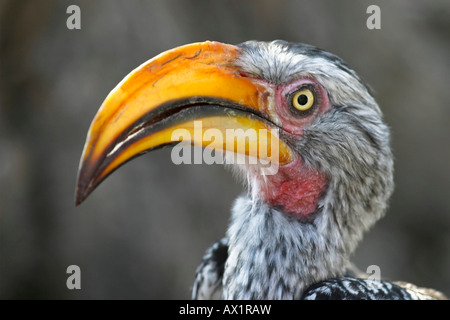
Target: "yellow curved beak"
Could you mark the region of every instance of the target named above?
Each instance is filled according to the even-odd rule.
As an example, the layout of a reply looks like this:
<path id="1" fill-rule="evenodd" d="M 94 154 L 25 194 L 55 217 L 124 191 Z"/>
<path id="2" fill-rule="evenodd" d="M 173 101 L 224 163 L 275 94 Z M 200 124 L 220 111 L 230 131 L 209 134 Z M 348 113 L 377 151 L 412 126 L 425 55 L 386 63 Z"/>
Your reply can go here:
<path id="1" fill-rule="evenodd" d="M 266 114 L 269 88 L 263 84 L 242 74 L 235 63 L 240 53 L 239 47 L 213 42 L 190 44 L 167 51 L 146 62 L 127 75 L 109 94 L 98 111 L 90 126 L 80 163 L 76 191 L 76 205 L 80 204 L 105 178 L 121 165 L 144 152 L 175 143 L 174 134 L 178 129 L 190 133 L 189 142 L 195 145 L 211 148 L 221 151 L 230 151 L 248 156 L 281 164 L 291 162 L 292 153 L 289 147 L 278 138 L 274 131 L 277 127 L 271 122 Z M 195 132 L 200 120 L 202 134 L 211 129 L 224 135 L 224 139 L 207 139 Z M 226 136 L 232 129 L 241 130 L 233 139 L 234 143 L 226 143 Z M 249 129 L 254 130 L 258 136 L 245 134 Z"/>

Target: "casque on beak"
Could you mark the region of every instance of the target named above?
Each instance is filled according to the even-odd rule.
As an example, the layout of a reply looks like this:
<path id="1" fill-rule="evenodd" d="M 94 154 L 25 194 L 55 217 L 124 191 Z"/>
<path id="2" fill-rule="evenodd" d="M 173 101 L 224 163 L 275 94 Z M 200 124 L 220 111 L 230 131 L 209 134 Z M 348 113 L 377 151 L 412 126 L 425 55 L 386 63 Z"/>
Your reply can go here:
<path id="1" fill-rule="evenodd" d="M 265 113 L 268 103 L 267 88 L 264 84 L 242 74 L 234 62 L 241 52 L 238 47 L 215 42 L 206 42 L 190 44 L 167 51 L 146 62 L 127 75 L 109 94 L 98 111 L 89 129 L 80 164 L 76 189 L 76 205 L 80 204 L 107 176 L 124 163 L 141 154 L 173 143 L 172 134 L 176 129 L 194 130 L 194 121 L 202 121 L 202 130 L 217 129 L 225 135 L 227 129 L 253 129 L 257 132 L 266 132 L 267 138 L 253 142 L 247 136 L 237 137 L 235 145 L 222 142 L 204 141 L 192 135 L 191 143 L 195 145 L 239 153 L 254 157 L 262 158 L 256 150 L 277 145 L 276 150 L 267 150 L 265 159 L 283 164 L 291 161 L 292 153 L 289 147 L 270 132 L 276 127 Z M 235 146 L 242 141 L 246 147 L 240 149 Z M 259 143 L 258 148 L 250 148 L 251 143 Z"/>

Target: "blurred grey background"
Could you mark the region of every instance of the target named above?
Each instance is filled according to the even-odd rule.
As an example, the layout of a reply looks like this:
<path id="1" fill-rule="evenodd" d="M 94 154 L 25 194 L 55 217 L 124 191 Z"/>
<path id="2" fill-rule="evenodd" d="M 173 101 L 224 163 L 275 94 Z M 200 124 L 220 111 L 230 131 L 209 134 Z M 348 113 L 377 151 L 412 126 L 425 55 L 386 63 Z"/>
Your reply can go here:
<path id="1" fill-rule="evenodd" d="M 74 187 L 79 160 L 89 124 L 106 95 L 128 72 L 146 60 L 167 49 L 196 41 L 213 40 L 234 44 L 250 39 L 265 40 L 282 39 L 313 44 L 341 56 L 374 88 L 376 97 L 392 130 L 396 167 L 396 189 L 387 216 L 370 231 L 354 256 L 354 260 L 362 270 L 373 264 L 380 266 L 382 278 L 409 281 L 421 286 L 434 287 L 450 295 L 450 88 L 450 1 L 282 1 L 278 0 L 180 1 L 98 0 L 94 1 L 30 0 L 0 0 L 0 299 L 156 299 L 189 298 L 195 270 L 206 248 L 225 234 L 232 200 L 244 190 L 222 166 L 193 165 L 175 166 L 170 160 L 170 150 L 160 150 L 132 161 L 109 178 L 79 208 L 74 206 Z M 74 264 L 81 267 L 81 290 L 66 289 L 66 267 Z M 71 3 L 81 7 L 81 30 L 68 30 L 66 9 Z M 368 30 L 366 9 L 371 3 L 381 7 L 381 30 Z"/>

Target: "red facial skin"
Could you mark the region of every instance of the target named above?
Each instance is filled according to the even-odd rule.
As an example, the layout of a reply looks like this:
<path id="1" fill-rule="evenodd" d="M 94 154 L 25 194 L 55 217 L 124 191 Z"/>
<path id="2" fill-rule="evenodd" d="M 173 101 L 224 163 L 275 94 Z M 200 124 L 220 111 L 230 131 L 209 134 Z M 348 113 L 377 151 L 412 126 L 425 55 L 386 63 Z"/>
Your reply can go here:
<path id="1" fill-rule="evenodd" d="M 286 165 L 280 166 L 277 174 L 265 176 L 265 181 L 261 181 L 263 195 L 263 199 L 271 206 L 280 208 L 286 213 L 296 215 L 302 217 L 307 217 L 316 211 L 318 202 L 324 191 L 327 185 L 328 181 L 324 174 L 308 167 L 304 163 L 300 155 L 296 155 L 295 160 Z M 302 78 L 288 84 L 279 86 L 275 88 L 276 112 L 281 122 L 281 126 L 286 133 L 291 134 L 296 140 L 303 139 L 303 132 L 316 118 L 330 109 L 331 105 L 326 91 L 321 85 L 310 78 Z M 291 100 L 294 92 L 306 85 L 313 89 L 315 100 L 314 109 L 304 115 L 299 114 L 292 110 Z"/>

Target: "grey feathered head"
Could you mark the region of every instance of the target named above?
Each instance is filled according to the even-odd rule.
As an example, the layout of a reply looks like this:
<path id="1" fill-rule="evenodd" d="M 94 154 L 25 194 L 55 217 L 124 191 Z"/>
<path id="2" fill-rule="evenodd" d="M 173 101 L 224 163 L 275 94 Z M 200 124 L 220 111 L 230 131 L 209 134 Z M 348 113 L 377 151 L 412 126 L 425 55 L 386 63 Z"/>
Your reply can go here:
<path id="1" fill-rule="evenodd" d="M 376 222 L 385 212 L 388 200 L 393 190 L 393 158 L 391 153 L 389 130 L 383 120 L 382 114 L 368 87 L 352 69 L 339 57 L 310 45 L 279 41 L 265 42 L 248 41 L 239 46 L 244 50 L 237 62 L 242 69 L 251 76 L 273 84 L 278 87 L 295 85 L 290 90 L 296 90 L 295 83 L 300 87 L 304 86 L 304 80 L 322 88 L 315 91 L 318 95 L 323 94 L 318 104 L 329 104 L 324 109 L 312 114 L 301 115 L 284 113 L 273 106 L 274 111 L 268 112 L 271 120 L 283 128 L 283 123 L 296 126 L 282 117 L 311 117 L 308 121 L 298 121 L 298 131 L 293 129 L 289 132 L 281 130 L 280 134 L 295 150 L 307 168 L 325 175 L 328 183 L 317 204 L 317 210 L 313 215 L 325 214 L 339 227 L 340 234 L 349 251 L 353 250 L 364 232 Z"/>

